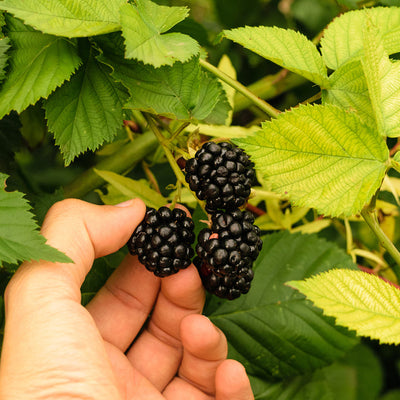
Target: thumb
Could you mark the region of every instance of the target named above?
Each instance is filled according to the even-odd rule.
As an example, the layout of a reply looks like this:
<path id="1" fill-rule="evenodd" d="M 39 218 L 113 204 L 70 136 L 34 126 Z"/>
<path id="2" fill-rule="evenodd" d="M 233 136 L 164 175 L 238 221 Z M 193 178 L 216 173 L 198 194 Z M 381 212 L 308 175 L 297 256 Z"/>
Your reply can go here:
<path id="1" fill-rule="evenodd" d="M 75 289 L 79 289 L 91 267 L 95 258 L 110 254 L 123 247 L 136 227 L 144 217 L 145 211 L 145 204 L 139 199 L 133 199 L 119 206 L 96 205 L 75 199 L 67 199 L 54 204 L 48 212 L 44 221 L 41 232 L 47 239 L 47 243 L 68 255 L 73 260 L 74 264 L 66 264 L 45 262 L 25 263 L 17 270 L 16 279 L 21 275 L 33 273 L 38 276 L 41 271 L 46 278 L 55 273 L 59 278 L 61 273 L 63 280 L 67 279 L 67 285 L 73 285 Z"/>

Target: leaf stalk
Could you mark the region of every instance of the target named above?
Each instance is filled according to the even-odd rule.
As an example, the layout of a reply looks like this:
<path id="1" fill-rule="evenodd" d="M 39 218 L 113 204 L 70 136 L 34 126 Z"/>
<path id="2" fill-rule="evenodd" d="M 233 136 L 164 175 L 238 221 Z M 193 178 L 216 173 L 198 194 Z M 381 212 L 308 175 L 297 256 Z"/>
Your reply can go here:
<path id="1" fill-rule="evenodd" d="M 235 89 L 240 93 L 246 97 L 261 110 L 271 117 L 276 118 L 280 115 L 280 111 L 275 108 L 271 105 L 260 98 L 253 93 L 246 87 L 220 70 L 216 67 L 204 60 L 200 58 L 200 65 L 204 68 Z"/>

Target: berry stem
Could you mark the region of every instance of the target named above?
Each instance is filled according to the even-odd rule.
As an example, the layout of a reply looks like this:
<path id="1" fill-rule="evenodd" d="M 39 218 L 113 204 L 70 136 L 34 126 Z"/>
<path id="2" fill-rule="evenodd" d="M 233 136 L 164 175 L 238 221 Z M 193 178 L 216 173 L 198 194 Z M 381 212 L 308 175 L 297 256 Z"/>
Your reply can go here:
<path id="1" fill-rule="evenodd" d="M 242 84 L 221 71 L 216 67 L 204 60 L 200 58 L 200 65 L 205 69 L 212 73 L 220 79 L 235 89 L 240 93 L 246 97 L 259 108 L 268 115 L 275 118 L 280 114 L 280 111 L 275 108 L 274 107 L 257 96 Z"/>
<path id="2" fill-rule="evenodd" d="M 362 216 L 368 225 L 377 237 L 380 243 L 388 252 L 397 264 L 400 266 L 400 253 L 393 243 L 386 235 L 379 224 L 376 214 L 375 209 L 368 206 L 361 211 Z"/>
<path id="3" fill-rule="evenodd" d="M 182 171 L 178 165 L 176 160 L 170 149 L 170 143 L 168 139 L 164 137 L 151 115 L 145 114 L 145 117 L 148 122 L 149 126 L 154 133 L 161 145 L 163 149 L 169 163 L 177 179 L 178 183 L 182 184 L 189 190 L 193 193 L 185 179 L 185 177 Z M 205 211 L 205 207 L 203 202 L 198 201 L 203 210 Z"/>

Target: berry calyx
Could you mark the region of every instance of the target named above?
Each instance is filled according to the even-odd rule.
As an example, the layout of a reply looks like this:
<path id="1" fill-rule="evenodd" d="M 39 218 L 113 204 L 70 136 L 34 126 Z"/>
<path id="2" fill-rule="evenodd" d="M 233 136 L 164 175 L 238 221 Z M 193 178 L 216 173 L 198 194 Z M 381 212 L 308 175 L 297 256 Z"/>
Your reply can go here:
<path id="1" fill-rule="evenodd" d="M 150 271 L 159 277 L 165 277 L 176 273 L 180 270 L 188 267 L 194 254 L 192 247 L 195 238 L 194 233 L 194 223 L 186 214 L 183 210 L 176 208 L 172 210 L 167 207 L 161 207 L 160 209 L 148 208 L 143 220 L 138 226 L 133 233 L 127 244 L 129 251 L 132 255 L 138 255 L 139 261 Z"/>

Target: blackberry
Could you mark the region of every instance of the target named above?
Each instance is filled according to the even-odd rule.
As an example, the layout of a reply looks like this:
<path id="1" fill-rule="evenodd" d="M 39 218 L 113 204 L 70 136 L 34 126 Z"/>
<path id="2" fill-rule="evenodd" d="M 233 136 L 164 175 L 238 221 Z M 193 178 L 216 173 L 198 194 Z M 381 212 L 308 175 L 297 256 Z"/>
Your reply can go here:
<path id="1" fill-rule="evenodd" d="M 237 298 L 242 294 L 248 293 L 254 274 L 252 268 L 243 268 L 234 275 L 217 275 L 207 263 L 199 257 L 195 257 L 193 261 L 199 272 L 204 288 L 211 293 L 223 298 L 230 300 Z"/>
<path id="2" fill-rule="evenodd" d="M 252 264 L 256 259 L 262 247 L 259 228 L 254 223 L 254 216 L 249 212 L 236 209 L 229 212 L 219 212 L 212 215 L 212 223 L 211 228 L 206 228 L 200 231 L 196 248 L 197 256 L 195 264 L 197 267 L 205 288 L 213 294 L 230 299 L 236 298 L 241 294 L 247 293 L 250 288 L 250 283 L 253 278 Z"/>
<path id="3" fill-rule="evenodd" d="M 181 269 L 187 268 L 191 263 L 191 259 L 194 255 L 194 251 L 192 247 L 195 237 L 193 230 L 194 228 L 194 223 L 186 214 L 183 210 L 176 208 L 172 210 L 167 207 L 162 207 L 158 210 L 152 208 L 148 208 L 144 219 L 138 226 L 133 233 L 127 244 L 129 251 L 132 255 L 137 255 L 140 262 L 150 271 L 159 277 L 164 277 L 176 273 Z"/>
<path id="4" fill-rule="evenodd" d="M 221 209 L 228 210 L 232 210 L 241 206 L 246 203 L 251 191 L 251 187 L 255 177 L 254 165 L 250 160 L 247 154 L 241 149 L 227 142 L 218 143 L 212 142 L 207 142 L 196 153 L 194 158 L 187 160 L 185 167 L 186 176 L 185 178 L 192 190 L 200 200 L 206 200 L 206 212 L 213 213 Z"/>

